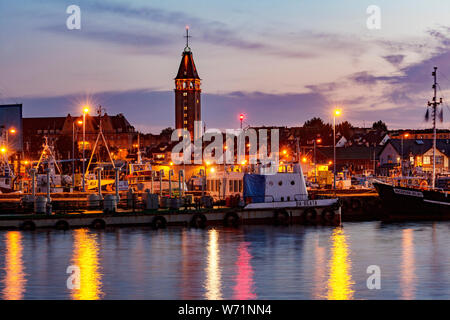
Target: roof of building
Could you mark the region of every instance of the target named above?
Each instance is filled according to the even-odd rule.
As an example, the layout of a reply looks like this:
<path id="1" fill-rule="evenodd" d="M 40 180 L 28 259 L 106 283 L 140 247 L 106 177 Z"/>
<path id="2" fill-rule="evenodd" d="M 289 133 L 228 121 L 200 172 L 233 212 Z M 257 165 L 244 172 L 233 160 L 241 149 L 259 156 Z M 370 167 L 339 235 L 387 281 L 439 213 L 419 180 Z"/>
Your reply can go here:
<path id="1" fill-rule="evenodd" d="M 380 144 L 383 140 L 387 133 L 379 130 L 371 130 L 366 133 L 357 133 L 352 136 L 349 140 L 352 144 L 357 144 L 364 145 L 362 144 L 376 145 Z"/>
<path id="2" fill-rule="evenodd" d="M 358 145 L 351 145 L 353 146 L 336 148 L 336 159 L 353 160 L 373 160 L 374 156 L 373 155 L 375 150 L 375 157 L 378 158 L 379 151 L 381 150 L 381 146 L 371 147 L 362 146 Z M 333 159 L 334 155 L 333 146 L 329 147 L 321 147 L 317 148 L 318 153 L 324 157 L 328 159 Z"/>
<path id="3" fill-rule="evenodd" d="M 40 118 L 23 118 L 22 121 L 24 133 L 25 132 L 32 130 L 62 130 L 66 119 L 66 117 L 44 117 Z"/>
<path id="4" fill-rule="evenodd" d="M 433 146 L 433 139 L 412 140 L 414 139 L 403 139 L 403 155 L 412 155 L 414 156 L 423 154 L 430 150 Z M 450 139 L 438 139 L 436 145 L 437 149 L 441 152 L 445 154 L 446 156 L 450 156 Z M 402 139 L 393 139 L 389 140 L 387 144 L 391 144 L 398 153 L 402 153 Z"/>
<path id="5" fill-rule="evenodd" d="M 190 51 L 184 50 L 183 55 L 178 72 L 178 73 L 175 79 L 200 79 L 194 61 L 192 52 Z"/>

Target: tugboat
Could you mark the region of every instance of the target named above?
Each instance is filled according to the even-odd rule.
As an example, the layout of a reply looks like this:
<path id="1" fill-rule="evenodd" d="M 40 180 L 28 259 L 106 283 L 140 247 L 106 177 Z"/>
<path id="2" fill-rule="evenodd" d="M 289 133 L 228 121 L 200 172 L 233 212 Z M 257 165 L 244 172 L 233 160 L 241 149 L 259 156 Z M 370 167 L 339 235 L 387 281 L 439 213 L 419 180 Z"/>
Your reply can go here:
<path id="1" fill-rule="evenodd" d="M 389 184 L 378 181 L 372 182 L 377 191 L 387 212 L 385 219 L 389 221 L 404 220 L 450 220 L 450 194 L 444 190 L 436 188 L 436 119 L 438 112 L 438 107 L 442 102 L 442 98 L 437 102 L 437 67 L 432 74 L 434 78 L 434 86 L 433 84 L 434 94 L 433 101 L 427 104 L 431 108 L 434 134 L 433 139 L 433 169 L 430 187 L 424 185 L 415 187 L 405 186 L 401 184 L 401 180 L 397 183 Z M 426 120 L 428 117 L 428 111 L 427 109 Z M 442 111 L 440 117 L 442 122 Z"/>

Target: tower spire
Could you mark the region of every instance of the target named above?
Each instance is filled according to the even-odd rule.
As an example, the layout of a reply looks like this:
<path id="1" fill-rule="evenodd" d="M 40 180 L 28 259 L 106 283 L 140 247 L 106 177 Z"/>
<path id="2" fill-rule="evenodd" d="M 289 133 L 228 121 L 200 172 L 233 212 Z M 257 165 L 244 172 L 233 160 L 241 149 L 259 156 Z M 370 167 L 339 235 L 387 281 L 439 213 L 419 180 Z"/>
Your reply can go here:
<path id="1" fill-rule="evenodd" d="M 191 36 L 189 34 L 189 26 L 186 26 L 186 37 L 185 35 L 186 40 L 186 44 L 185 51 L 188 50 L 190 50 L 189 45 L 189 38 L 191 38 Z"/>

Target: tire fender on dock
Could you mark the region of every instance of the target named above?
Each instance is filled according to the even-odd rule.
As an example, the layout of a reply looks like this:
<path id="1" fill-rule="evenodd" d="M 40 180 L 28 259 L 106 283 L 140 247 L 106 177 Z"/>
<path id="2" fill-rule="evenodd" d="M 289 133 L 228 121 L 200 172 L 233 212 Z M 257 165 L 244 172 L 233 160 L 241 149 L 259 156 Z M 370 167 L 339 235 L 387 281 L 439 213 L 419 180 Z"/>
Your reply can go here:
<path id="1" fill-rule="evenodd" d="M 162 216 L 157 216 L 155 217 L 154 217 L 151 223 L 152 228 L 156 230 L 158 229 L 162 229 L 166 228 L 167 224 L 167 220 Z"/>
<path id="2" fill-rule="evenodd" d="M 91 228 L 99 230 L 101 229 L 105 229 L 106 227 L 106 222 L 102 219 L 95 219 L 91 224 Z"/>
<path id="3" fill-rule="evenodd" d="M 61 220 L 57 221 L 55 225 L 55 229 L 60 230 L 69 230 L 70 228 L 70 227 L 69 223 L 65 220 Z"/>
<path id="4" fill-rule="evenodd" d="M 194 214 L 190 222 L 190 226 L 196 228 L 198 228 L 202 229 L 206 227 L 207 219 L 205 215 L 204 214 L 196 213 L 198 214 Z"/>
<path id="5" fill-rule="evenodd" d="M 23 230 L 28 231 L 32 231 L 36 229 L 36 226 L 34 222 L 30 220 L 26 220 L 28 221 L 24 221 L 20 226 L 20 229 Z"/>
<path id="6" fill-rule="evenodd" d="M 225 227 L 238 227 L 239 225 L 240 219 L 237 213 L 235 212 L 227 212 L 223 220 L 223 223 Z"/>
<path id="7" fill-rule="evenodd" d="M 361 209 L 362 208 L 362 204 L 360 199 L 354 198 L 356 199 L 351 199 L 350 204 L 350 208 L 351 206 L 352 211 L 357 211 Z"/>
<path id="8" fill-rule="evenodd" d="M 274 212 L 274 225 L 288 225 L 290 221 L 290 217 L 286 209 L 279 209 Z"/>
<path id="9" fill-rule="evenodd" d="M 330 223 L 334 221 L 335 215 L 335 211 L 331 208 L 327 208 L 322 211 L 322 218 L 324 222 Z"/>
<path id="10" fill-rule="evenodd" d="M 305 210 L 304 213 L 306 221 L 310 223 L 316 223 L 317 221 L 317 212 L 316 210 L 312 208 L 309 208 Z"/>

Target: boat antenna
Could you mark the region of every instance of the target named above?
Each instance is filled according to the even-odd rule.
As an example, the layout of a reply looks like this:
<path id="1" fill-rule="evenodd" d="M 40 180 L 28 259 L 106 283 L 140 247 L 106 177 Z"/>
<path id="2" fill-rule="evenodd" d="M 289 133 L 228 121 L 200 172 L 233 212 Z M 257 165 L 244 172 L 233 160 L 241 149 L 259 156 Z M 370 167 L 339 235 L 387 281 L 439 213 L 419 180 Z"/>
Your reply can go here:
<path id="1" fill-rule="evenodd" d="M 437 102 L 437 84 L 438 86 L 437 79 L 437 67 L 434 67 L 434 71 L 432 73 L 433 79 L 434 77 L 434 82 L 432 87 L 434 92 L 434 95 L 432 99 L 432 102 L 428 101 L 428 106 L 425 118 L 427 122 L 429 118 L 429 108 L 431 108 L 431 118 L 433 125 L 433 167 L 431 187 L 434 189 L 436 180 L 436 142 L 437 138 L 436 119 L 438 115 L 438 108 L 443 102 L 441 97 Z M 440 114 L 441 122 L 442 120 L 442 110 Z"/>

